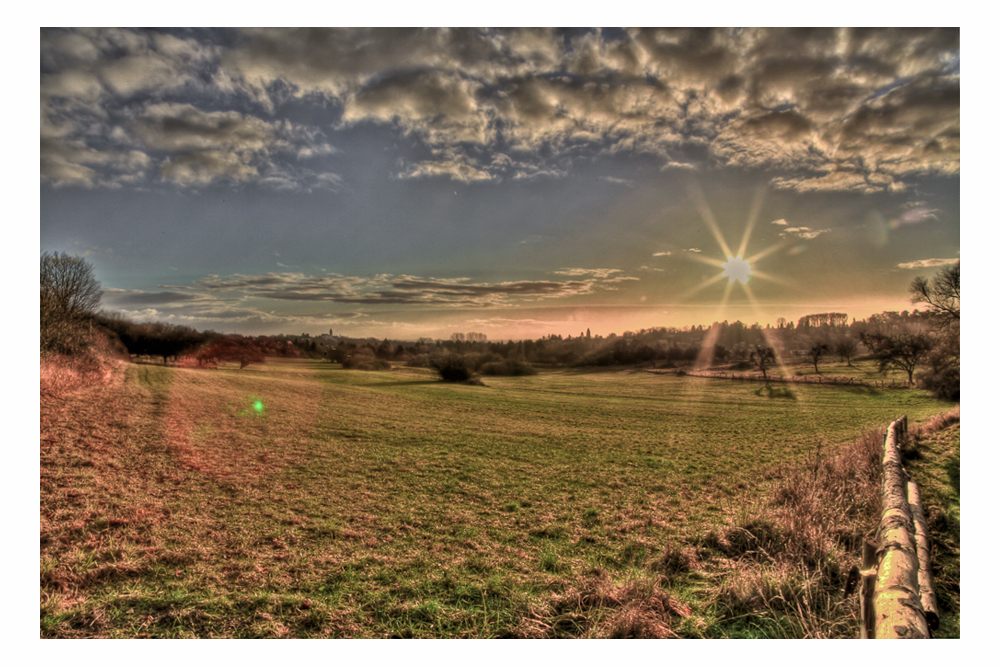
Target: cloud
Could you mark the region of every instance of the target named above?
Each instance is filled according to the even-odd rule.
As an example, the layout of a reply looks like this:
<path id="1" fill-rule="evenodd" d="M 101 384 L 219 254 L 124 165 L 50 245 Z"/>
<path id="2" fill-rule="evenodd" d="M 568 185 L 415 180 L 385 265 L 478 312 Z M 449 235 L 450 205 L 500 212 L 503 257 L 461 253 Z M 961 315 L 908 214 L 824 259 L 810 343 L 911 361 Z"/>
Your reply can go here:
<path id="1" fill-rule="evenodd" d="M 592 276 L 598 278 L 606 278 L 610 277 L 616 273 L 620 273 L 620 269 L 615 269 L 599 268 L 595 269 L 579 268 L 565 268 L 554 272 L 556 274 L 576 277 L 585 276 Z"/>
<path id="2" fill-rule="evenodd" d="M 139 292 L 131 296 L 115 297 L 123 303 L 160 304 L 181 302 L 180 294 L 198 295 L 188 300 L 202 303 L 219 298 L 218 294 L 231 294 L 230 298 L 258 298 L 282 301 L 320 302 L 361 305 L 435 305 L 477 307 L 506 305 L 511 303 L 589 294 L 599 289 L 614 290 L 617 283 L 639 278 L 612 275 L 621 271 L 610 269 L 580 269 L 582 279 L 566 281 L 510 281 L 494 283 L 475 283 L 465 278 L 447 279 L 385 274 L 363 277 L 334 274 L 315 276 L 298 273 L 273 273 L 254 275 L 207 276 L 188 285 L 161 285 L 163 295 L 149 295 Z M 568 273 L 577 276 L 577 272 L 571 268 Z"/>
<path id="3" fill-rule="evenodd" d="M 204 296 L 197 294 L 182 292 L 151 292 L 139 290 L 126 290 L 109 288 L 104 290 L 104 300 L 110 305 L 117 308 L 139 305 L 150 307 L 155 306 L 184 305 L 206 300 Z"/>
<path id="4" fill-rule="evenodd" d="M 911 204 L 904 207 L 904 211 L 896 218 L 891 221 L 890 225 L 895 227 L 918 224 L 930 220 L 937 220 L 937 214 L 938 210 L 927 208 L 923 201 L 916 205 Z"/>
<path id="5" fill-rule="evenodd" d="M 805 239 L 813 239 L 832 230 L 828 229 L 814 230 L 807 227 L 787 227 L 780 232 L 781 237 L 789 237 Z"/>
<path id="6" fill-rule="evenodd" d="M 782 226 L 787 226 L 787 223 L 788 224 L 786 220 L 782 218 L 782 219 L 773 220 L 770 224 Z"/>
<path id="7" fill-rule="evenodd" d="M 227 148 L 239 151 L 258 151 L 269 147 L 274 141 L 274 129 L 263 120 L 234 111 L 205 112 L 189 104 L 161 103 L 147 106 L 132 127 L 132 132 L 148 149 L 172 153 Z"/>
<path id="8" fill-rule="evenodd" d="M 772 186 L 802 192 L 892 192 L 907 189 L 915 176 L 955 176 L 960 170 L 959 29 L 652 29 L 563 31 L 550 29 L 311 29 L 178 30 L 42 30 L 41 47 L 42 136 L 81 143 L 83 148 L 106 152 L 112 138 L 175 166 L 189 155 L 189 169 L 159 169 L 178 185 L 202 184 L 217 179 L 278 183 L 268 170 L 285 169 L 287 186 L 311 187 L 279 161 L 319 159 L 335 151 L 317 123 L 307 128 L 273 116 L 291 99 L 328 117 L 331 133 L 369 124 L 385 127 L 416 147 L 397 174 L 407 178 L 442 176 L 464 183 L 502 178 L 517 180 L 565 175 L 574 156 L 623 153 L 652 155 L 663 169 L 764 168 L 774 172 Z M 95 165 L 49 154 L 42 168 L 45 178 L 60 184 L 131 183 L 127 178 L 110 179 Z M 149 170 L 135 163 L 127 167 L 140 177 Z"/>
<path id="9" fill-rule="evenodd" d="M 400 174 L 399 178 L 414 178 L 440 176 L 447 176 L 449 179 L 464 182 L 491 180 L 492 176 L 488 173 L 467 164 L 452 160 L 443 160 L 439 161 L 423 161 L 412 166 L 405 172 Z"/>
<path id="10" fill-rule="evenodd" d="M 668 251 L 663 251 L 661 252 L 657 252 L 652 255 L 656 257 L 665 256 L 671 256 L 672 252 Z"/>
<path id="11" fill-rule="evenodd" d="M 161 173 L 165 179 L 184 185 L 204 185 L 218 179 L 227 177 L 235 181 L 244 181 L 252 179 L 259 175 L 257 169 L 246 162 L 244 157 L 237 154 L 218 151 L 204 151 L 190 154 L 167 160 L 161 165 Z"/>
<path id="12" fill-rule="evenodd" d="M 702 251 L 701 249 L 697 248 L 690 248 L 685 251 L 689 252 L 696 253 L 701 253 Z"/>
<path id="13" fill-rule="evenodd" d="M 95 185 L 111 185 L 132 180 L 134 177 L 143 175 L 153 162 L 145 153 L 135 150 L 97 150 L 89 147 L 82 141 L 50 137 L 42 139 L 40 143 L 41 171 L 42 178 L 53 181 L 57 186 L 75 184 L 89 187 Z"/>
<path id="14" fill-rule="evenodd" d="M 928 268 L 956 264 L 960 262 L 958 258 L 947 259 L 939 258 L 932 258 L 911 262 L 898 264 L 898 268 L 907 269 Z"/>

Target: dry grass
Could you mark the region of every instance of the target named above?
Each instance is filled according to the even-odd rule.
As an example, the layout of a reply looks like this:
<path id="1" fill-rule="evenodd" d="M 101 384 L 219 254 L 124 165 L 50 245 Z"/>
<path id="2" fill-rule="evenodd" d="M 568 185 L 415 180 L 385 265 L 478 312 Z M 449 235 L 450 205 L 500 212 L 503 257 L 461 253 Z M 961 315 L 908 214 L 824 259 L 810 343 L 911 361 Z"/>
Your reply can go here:
<path id="1" fill-rule="evenodd" d="M 553 596 L 548 604 L 523 616 L 512 637 L 520 638 L 676 638 L 680 636 L 671 628 L 679 619 L 689 617 L 692 612 L 691 607 L 665 590 L 663 576 L 645 575 L 616 583 L 608 571 L 594 568 L 588 575 L 570 583 L 568 589 Z"/>
<path id="2" fill-rule="evenodd" d="M 855 637 L 858 631 L 858 604 L 856 596 L 845 592 L 849 570 L 860 563 L 861 543 L 874 535 L 881 511 L 881 454 L 885 436 L 884 429 L 867 431 L 860 439 L 825 456 L 820 447 L 799 466 L 782 466 L 766 498 L 732 514 L 729 523 L 708 533 L 700 545 L 723 556 L 710 562 L 714 603 L 720 627 L 728 634 L 747 637 L 818 638 Z M 910 431 L 920 437 L 940 430 L 959 420 L 958 409 L 934 417 Z"/>
<path id="3" fill-rule="evenodd" d="M 56 355 L 45 355 L 40 358 L 40 394 L 43 402 L 49 399 L 57 399 L 73 392 L 90 387 L 107 385 L 113 382 L 120 385 L 123 353 L 114 347 L 108 339 L 99 335 L 91 335 L 90 346 L 86 353 L 75 357 Z"/>

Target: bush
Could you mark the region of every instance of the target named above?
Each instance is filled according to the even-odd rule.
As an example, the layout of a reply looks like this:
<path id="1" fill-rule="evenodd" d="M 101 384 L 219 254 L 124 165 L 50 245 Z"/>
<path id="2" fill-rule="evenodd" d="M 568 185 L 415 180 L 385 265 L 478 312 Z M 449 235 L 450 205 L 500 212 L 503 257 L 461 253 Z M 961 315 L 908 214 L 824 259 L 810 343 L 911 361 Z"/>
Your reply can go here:
<path id="1" fill-rule="evenodd" d="M 959 401 L 960 397 L 960 369 L 956 366 L 948 366 L 929 371 L 919 376 L 918 382 L 921 387 L 930 391 L 934 397 L 942 400 Z"/>
<path id="2" fill-rule="evenodd" d="M 343 368 L 348 369 L 369 371 L 378 370 L 387 370 L 391 369 L 391 364 L 384 360 L 377 358 L 374 351 L 367 347 L 362 347 L 353 351 L 352 355 L 343 362 Z"/>
<path id="3" fill-rule="evenodd" d="M 428 354 L 423 353 L 412 356 L 405 364 L 409 367 L 429 367 L 430 363 L 430 358 Z"/>
<path id="4" fill-rule="evenodd" d="M 462 354 L 450 353 L 452 354 L 434 356 L 430 360 L 430 364 L 439 374 L 444 381 L 449 382 L 464 382 L 473 379 L 473 372 L 469 367 L 466 359 Z"/>

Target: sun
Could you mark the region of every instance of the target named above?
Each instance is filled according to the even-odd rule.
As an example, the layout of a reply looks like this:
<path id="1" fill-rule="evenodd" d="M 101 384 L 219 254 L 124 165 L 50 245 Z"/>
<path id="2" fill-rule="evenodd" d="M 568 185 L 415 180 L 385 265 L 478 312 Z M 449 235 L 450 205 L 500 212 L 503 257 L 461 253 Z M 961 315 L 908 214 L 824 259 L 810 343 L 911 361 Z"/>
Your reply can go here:
<path id="1" fill-rule="evenodd" d="M 724 269 L 723 276 L 728 277 L 731 284 L 738 279 L 742 284 L 746 284 L 753 273 L 752 267 L 749 261 L 743 259 L 741 254 L 734 258 L 730 255 L 727 262 L 720 264 Z"/>

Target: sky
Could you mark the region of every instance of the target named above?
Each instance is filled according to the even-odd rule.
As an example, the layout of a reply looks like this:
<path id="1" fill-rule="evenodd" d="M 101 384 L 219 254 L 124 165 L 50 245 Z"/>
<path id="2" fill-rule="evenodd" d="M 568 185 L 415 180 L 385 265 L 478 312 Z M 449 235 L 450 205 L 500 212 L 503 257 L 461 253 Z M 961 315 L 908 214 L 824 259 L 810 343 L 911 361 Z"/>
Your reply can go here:
<path id="1" fill-rule="evenodd" d="M 960 259 L 960 39 L 954 29 L 184 29 L 41 29 L 40 30 L 40 250 L 83 256 L 92 264 L 104 290 L 102 305 L 138 321 L 153 320 L 242 334 L 311 333 L 412 340 L 475 331 L 497 340 L 612 332 L 737 320 L 766 324 L 832 310 L 860 319 L 884 310 L 912 309 L 907 285 Z"/>

